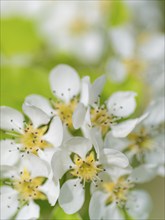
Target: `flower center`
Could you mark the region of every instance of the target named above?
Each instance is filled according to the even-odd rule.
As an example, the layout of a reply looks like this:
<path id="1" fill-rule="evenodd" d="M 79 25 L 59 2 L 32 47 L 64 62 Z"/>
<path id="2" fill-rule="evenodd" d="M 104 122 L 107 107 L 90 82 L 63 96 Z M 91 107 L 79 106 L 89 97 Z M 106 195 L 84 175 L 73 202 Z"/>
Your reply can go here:
<path id="1" fill-rule="evenodd" d="M 70 29 L 71 34 L 75 35 L 79 35 L 84 33 L 85 32 L 89 29 L 89 25 L 83 20 L 85 19 L 79 18 L 75 19 L 71 24 L 70 27 L 69 31 Z"/>
<path id="2" fill-rule="evenodd" d="M 30 152 L 34 154 L 37 154 L 38 149 L 42 149 L 42 150 L 50 146 L 46 141 L 42 140 L 43 135 L 44 135 L 47 130 L 48 127 L 46 126 L 44 126 L 40 128 L 33 128 L 32 124 L 31 124 L 27 126 L 24 131 L 25 132 L 20 138 L 20 143 L 21 141 L 23 148 L 22 146 L 21 151 L 26 151 L 28 153 Z"/>
<path id="3" fill-rule="evenodd" d="M 143 152 L 151 150 L 151 149 L 153 145 L 153 140 L 151 138 L 146 132 L 144 128 L 142 128 L 139 133 L 131 133 L 128 137 L 128 139 L 133 143 L 129 145 L 127 149 L 133 151 L 135 151 L 137 153 L 143 153 Z"/>
<path id="4" fill-rule="evenodd" d="M 57 111 L 58 116 L 59 116 L 63 123 L 71 129 L 73 129 L 72 117 L 73 113 L 74 112 L 78 102 L 77 99 L 75 99 L 71 100 L 68 104 L 62 102 L 58 102 L 54 103 L 55 108 Z"/>
<path id="5" fill-rule="evenodd" d="M 131 74 L 133 73 L 137 74 L 137 75 L 145 70 L 145 63 L 141 60 L 136 59 L 132 58 L 133 59 L 124 59 L 123 62 L 125 65 L 127 69 L 127 72 Z"/>
<path id="6" fill-rule="evenodd" d="M 42 185 L 46 178 L 42 177 L 31 178 L 29 171 L 26 169 L 25 169 L 20 173 L 20 177 L 19 179 L 14 181 L 13 183 L 14 189 L 18 191 L 19 193 L 20 201 L 23 202 L 27 202 L 31 199 L 35 200 L 38 199 L 42 200 L 46 199 L 46 197 L 43 193 L 38 190 L 38 187 Z"/>
<path id="7" fill-rule="evenodd" d="M 109 114 L 106 108 L 106 107 L 102 106 L 104 107 L 99 108 L 99 107 L 96 108 L 92 108 L 90 114 L 91 114 L 91 118 L 92 126 L 94 126 L 99 127 L 103 135 L 104 135 L 109 131 L 111 123 L 112 124 L 114 123 L 117 118 L 114 116 Z"/>
<path id="8" fill-rule="evenodd" d="M 102 186 L 104 191 L 109 194 L 109 196 L 106 201 L 106 205 L 111 204 L 113 202 L 117 202 L 115 203 L 122 207 L 124 206 L 127 200 L 127 195 L 130 188 L 133 188 L 134 185 L 128 181 L 125 177 L 120 177 L 116 183 L 114 182 L 108 182 L 102 183 Z"/>
<path id="9" fill-rule="evenodd" d="M 75 163 L 75 167 L 71 170 L 71 174 L 81 179 L 84 185 L 85 185 L 85 182 L 91 182 L 89 181 L 95 182 L 99 179 L 98 174 L 99 172 L 103 171 L 102 167 L 97 162 L 95 159 L 95 155 L 93 151 L 88 155 L 86 156 L 85 160 L 84 160 L 76 154 L 74 155 L 73 162 Z"/>

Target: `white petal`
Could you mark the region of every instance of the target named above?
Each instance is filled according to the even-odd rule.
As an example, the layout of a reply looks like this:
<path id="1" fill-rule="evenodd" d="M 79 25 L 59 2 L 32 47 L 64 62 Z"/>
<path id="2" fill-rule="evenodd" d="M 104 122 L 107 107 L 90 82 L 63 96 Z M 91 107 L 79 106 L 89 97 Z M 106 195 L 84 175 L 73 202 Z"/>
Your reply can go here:
<path id="1" fill-rule="evenodd" d="M 14 190 L 10 187 L 6 186 L 2 186 L 0 189 L 0 219 L 5 219 L 3 220 L 9 219 L 14 216 L 17 210 L 18 204 L 17 195 L 17 191 Z"/>
<path id="2" fill-rule="evenodd" d="M 145 120 L 144 123 L 149 126 L 152 125 L 158 125 L 164 122 L 165 120 L 165 102 L 164 97 L 161 97 L 151 103 L 147 109 L 146 111 L 150 114 L 148 116 Z"/>
<path id="3" fill-rule="evenodd" d="M 74 110 L 72 121 L 73 119 L 73 125 L 75 129 L 79 129 L 83 124 L 85 119 L 86 111 L 87 111 L 85 107 L 82 103 L 79 103 L 75 111 Z"/>
<path id="4" fill-rule="evenodd" d="M 33 178 L 42 176 L 44 177 L 48 177 L 50 172 L 50 169 L 47 162 L 41 159 L 33 154 L 29 154 L 29 155 L 24 156 L 21 161 L 20 169 L 21 171 L 25 168 L 31 173 L 31 177 Z"/>
<path id="5" fill-rule="evenodd" d="M 16 220 L 31 220 L 38 219 L 40 214 L 40 209 L 39 205 L 36 204 L 32 201 L 30 201 L 29 205 L 27 205 L 23 206 L 23 207 L 19 212 L 16 218 Z"/>
<path id="6" fill-rule="evenodd" d="M 0 165 L 11 165 L 11 166 L 15 164 L 16 164 L 17 160 L 18 162 L 19 156 L 19 151 L 17 149 L 16 143 L 12 140 L 1 140 L 0 143 L 0 148 L 1 156 Z"/>
<path id="7" fill-rule="evenodd" d="M 9 178 L 12 179 L 10 178 L 18 179 L 19 177 L 18 173 L 18 169 L 16 167 L 7 165 L 2 165 L 0 166 L 1 178 Z"/>
<path id="8" fill-rule="evenodd" d="M 116 204 L 117 203 L 113 203 L 107 206 L 106 207 L 104 211 L 104 215 L 103 220 L 108 220 L 106 219 L 111 220 L 124 220 L 124 217 L 122 216 L 118 207 Z"/>
<path id="9" fill-rule="evenodd" d="M 52 207 L 53 206 L 54 206 L 59 196 L 60 191 L 60 187 L 59 182 L 55 183 L 55 182 L 52 181 L 54 180 L 48 179 L 45 184 L 39 187 L 39 191 L 41 191 L 47 196 L 48 200 Z"/>
<path id="10" fill-rule="evenodd" d="M 63 176 L 65 172 L 70 169 L 69 167 L 74 165 L 70 158 L 68 151 L 63 150 L 59 150 L 55 152 L 52 158 L 51 165 L 53 172 L 55 180 L 57 181 Z"/>
<path id="11" fill-rule="evenodd" d="M 143 120 L 147 117 L 148 114 L 147 113 L 138 118 L 134 119 L 127 120 L 123 122 L 122 122 L 119 124 L 111 126 L 112 131 L 112 135 L 117 138 L 122 138 L 126 137 L 129 133 L 131 133 L 136 126 Z"/>
<path id="12" fill-rule="evenodd" d="M 102 140 L 102 135 L 98 128 L 91 128 L 89 132 L 89 137 L 91 141 L 92 142 L 95 149 L 96 153 L 99 159 L 100 153 L 100 151 L 101 153 L 104 146 L 103 139 Z"/>
<path id="13" fill-rule="evenodd" d="M 67 214 L 72 214 L 76 212 L 81 209 L 82 206 L 84 202 L 85 193 L 82 186 L 79 181 L 78 179 L 73 179 L 71 180 L 67 180 L 63 185 L 61 189 L 60 195 L 59 198 L 59 204 Z M 75 185 L 77 186 L 74 186 Z"/>
<path id="14" fill-rule="evenodd" d="M 53 145 L 55 147 L 59 147 L 61 145 L 63 138 L 63 126 L 61 121 L 59 117 L 57 116 L 53 118 L 50 124 L 49 129 L 46 134 L 42 137 L 42 139 L 47 141 Z"/>
<path id="15" fill-rule="evenodd" d="M 101 94 L 103 87 L 105 83 L 106 78 L 105 75 L 102 75 L 102 76 L 96 79 L 92 85 L 90 93 L 90 100 L 89 102 L 92 106 L 96 101 L 97 103 L 100 94 Z"/>
<path id="16" fill-rule="evenodd" d="M 82 78 L 81 83 L 81 91 L 80 102 L 84 104 L 86 106 L 88 106 L 90 97 L 90 93 L 91 85 L 89 76 L 86 76 Z"/>
<path id="17" fill-rule="evenodd" d="M 108 62 L 106 70 L 108 78 L 110 79 L 110 81 L 117 83 L 121 83 L 125 80 L 127 75 L 127 71 L 126 67 L 122 61 L 120 60 L 114 59 L 110 59 L 110 61 Z"/>
<path id="18" fill-rule="evenodd" d="M 127 146 L 128 148 L 129 142 L 130 144 L 129 140 L 128 140 L 125 138 L 117 138 L 113 136 L 111 130 L 106 136 L 105 138 L 104 145 L 105 148 L 111 148 L 121 151 L 123 151 Z"/>
<path id="19" fill-rule="evenodd" d="M 92 144 L 89 139 L 81 137 L 76 137 L 72 138 L 65 143 L 65 147 L 71 154 L 72 152 L 78 154 L 81 158 L 85 159 L 86 155 L 90 150 L 92 148 Z"/>
<path id="20" fill-rule="evenodd" d="M 74 97 L 72 96 L 78 95 L 78 94 L 80 90 L 80 79 L 78 73 L 71 67 L 67 65 L 61 64 L 63 65 L 59 65 L 52 70 L 49 77 L 51 88 L 54 94 L 54 95 L 63 100 L 66 102 L 70 102 L 68 101 Z"/>
<path id="21" fill-rule="evenodd" d="M 40 95 L 32 94 L 34 95 L 30 95 L 26 97 L 25 102 L 25 103 L 29 103 L 28 104 L 36 107 L 40 109 L 44 112 L 51 117 L 54 113 L 54 110 L 51 105 L 49 101 L 44 97 Z"/>
<path id="22" fill-rule="evenodd" d="M 57 150 L 59 148 L 56 148 L 50 147 L 43 150 L 39 149 L 38 152 L 38 156 L 42 159 L 46 161 L 49 165 L 51 164 L 51 160 L 54 154 Z"/>
<path id="23" fill-rule="evenodd" d="M 109 111 L 109 113 L 119 117 L 127 117 L 133 113 L 136 107 L 136 103 L 135 98 L 136 94 L 135 92 L 131 92 L 127 91 L 128 92 L 117 92 L 113 94 L 112 95 L 109 99 L 107 103 L 107 107 Z"/>
<path id="24" fill-rule="evenodd" d="M 125 57 L 131 57 L 133 55 L 134 51 L 135 41 L 134 43 L 134 38 L 131 32 L 125 27 L 121 28 L 120 26 L 119 28 L 115 28 L 111 29 L 109 33 L 111 41 L 111 45 L 112 45 L 114 49 L 117 54 L 122 56 Z"/>
<path id="25" fill-rule="evenodd" d="M 146 164 L 142 164 L 144 165 L 141 165 L 133 169 L 132 173 L 130 177 L 130 179 L 134 182 L 141 183 L 148 182 L 154 178 L 157 174 L 157 167 L 153 165 Z"/>
<path id="26" fill-rule="evenodd" d="M 106 168 L 106 173 L 108 173 L 110 175 L 111 179 L 112 180 L 116 182 L 119 178 L 125 175 L 130 175 L 132 171 L 132 170 L 131 166 L 128 166 L 125 168 L 115 166 L 114 168 L 114 166 L 112 167 L 113 166 Z"/>
<path id="27" fill-rule="evenodd" d="M 142 58 L 143 59 L 153 62 L 151 61 L 154 61 L 158 60 L 164 57 L 164 36 L 163 34 L 159 34 L 155 35 L 152 34 L 152 36 L 148 41 L 141 45 L 142 46 L 138 48 L 140 49 L 139 51 Z"/>
<path id="28" fill-rule="evenodd" d="M 94 192 L 91 198 L 89 206 L 89 212 L 90 220 L 101 220 L 104 213 L 104 208 L 106 199 L 105 197 L 105 193 L 104 195 L 101 191 L 98 191 Z"/>
<path id="29" fill-rule="evenodd" d="M 124 168 L 128 166 L 129 164 L 128 158 L 122 153 L 121 152 L 114 149 L 104 148 L 103 151 L 103 155 L 101 155 L 101 160 L 104 165 L 105 163 L 105 166 L 113 166 L 111 165 L 115 166 L 122 167 Z"/>
<path id="30" fill-rule="evenodd" d="M 13 130 L 19 133 L 23 133 L 22 131 L 24 126 L 23 124 L 24 118 L 22 114 L 18 111 L 12 108 L 4 106 L 1 106 L 0 109 L 1 119 L 0 128 L 3 130 Z"/>
<path id="31" fill-rule="evenodd" d="M 151 199 L 149 195 L 149 194 L 144 191 L 140 190 L 133 191 L 129 193 L 127 202 L 126 207 L 128 208 L 128 212 L 133 218 L 138 220 L 140 219 L 147 220 L 151 211 L 152 206 Z"/>
<path id="32" fill-rule="evenodd" d="M 48 123 L 50 119 L 48 115 L 40 109 L 27 103 L 24 103 L 22 107 L 22 108 L 24 112 L 32 122 L 34 127 L 36 128 L 41 126 L 42 125 L 48 124 Z"/>

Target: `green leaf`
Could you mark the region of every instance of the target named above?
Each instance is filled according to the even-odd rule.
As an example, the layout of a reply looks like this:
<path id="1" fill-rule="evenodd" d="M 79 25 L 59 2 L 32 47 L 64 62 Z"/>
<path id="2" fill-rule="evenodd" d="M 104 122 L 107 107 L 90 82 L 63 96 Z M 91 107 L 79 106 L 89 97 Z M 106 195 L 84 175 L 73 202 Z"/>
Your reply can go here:
<path id="1" fill-rule="evenodd" d="M 58 220 L 82 220 L 82 219 L 78 213 L 73 214 L 69 215 L 64 212 L 58 205 L 53 211 L 51 215 L 51 218 L 49 219 Z"/>

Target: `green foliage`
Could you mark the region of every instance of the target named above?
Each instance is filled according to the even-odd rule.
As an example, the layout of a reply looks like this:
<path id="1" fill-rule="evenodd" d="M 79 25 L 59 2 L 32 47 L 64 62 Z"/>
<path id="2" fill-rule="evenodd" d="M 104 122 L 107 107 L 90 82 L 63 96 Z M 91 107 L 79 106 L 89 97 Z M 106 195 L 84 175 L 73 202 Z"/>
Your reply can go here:
<path id="1" fill-rule="evenodd" d="M 55 220 L 82 220 L 82 219 L 78 213 L 73 214 L 69 215 L 64 212 L 58 205 L 57 208 L 56 206 L 52 213 L 50 219 Z"/>
<path id="2" fill-rule="evenodd" d="M 125 23 L 129 20 L 130 16 L 130 12 L 129 12 L 128 8 L 124 2 L 125 1 L 119 0 L 115 1 L 112 1 L 111 4 L 111 10 L 109 16 L 109 24 L 112 26 L 116 26 L 121 25 Z"/>
<path id="3" fill-rule="evenodd" d="M 39 36 L 36 30 L 35 26 L 33 22 L 24 18 L 20 18 L 14 17 L 16 18 L 5 18 L 1 19 L 1 53 L 2 53 L 7 56 L 11 56 L 11 55 L 32 53 L 32 54 L 37 51 L 38 51 L 42 44 L 42 41 Z"/>

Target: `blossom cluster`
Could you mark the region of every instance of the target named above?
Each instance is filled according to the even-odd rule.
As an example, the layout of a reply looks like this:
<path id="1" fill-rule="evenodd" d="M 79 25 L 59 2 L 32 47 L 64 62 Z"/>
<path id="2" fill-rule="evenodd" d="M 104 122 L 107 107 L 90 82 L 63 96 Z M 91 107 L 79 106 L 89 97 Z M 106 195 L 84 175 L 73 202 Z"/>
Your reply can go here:
<path id="1" fill-rule="evenodd" d="M 7 138 L 1 140 L 1 160 L 0 164 L 3 183 L 0 189 L 1 205 L 1 219 L 38 219 L 40 215 L 40 208 L 36 201 L 41 200 L 47 200 L 51 206 L 55 206 L 57 202 L 66 214 L 72 214 L 78 212 L 82 207 L 86 199 L 85 194 L 86 188 L 90 187 L 89 215 L 91 220 L 100 220 L 110 219 L 114 220 L 125 219 L 127 214 L 134 219 L 148 219 L 152 206 L 151 198 L 147 192 L 141 189 L 137 189 L 136 184 L 143 183 L 150 180 L 158 175 L 164 175 L 164 161 L 163 132 L 164 112 L 159 110 L 163 108 L 162 98 L 158 98 L 151 102 L 142 115 L 137 118 L 130 118 L 136 108 L 136 93 L 132 91 L 120 91 L 113 93 L 104 103 L 101 97 L 102 91 L 107 78 L 104 74 L 91 83 L 90 79 L 87 75 L 81 79 L 75 69 L 65 64 L 60 64 L 51 71 L 49 77 L 50 85 L 54 98 L 48 99 L 38 94 L 32 94 L 26 97 L 22 106 L 23 114 L 12 107 L 0 106 L 1 120 L 0 129 L 4 132 Z"/>

